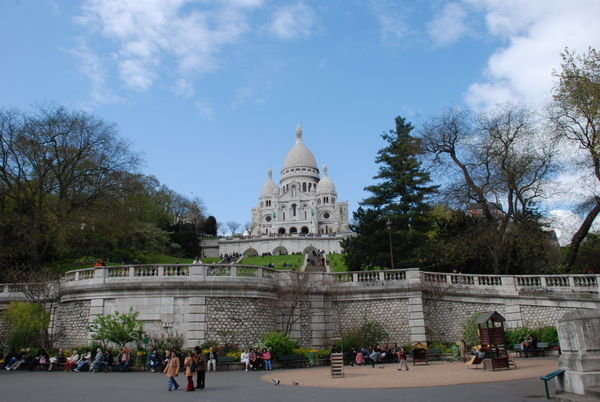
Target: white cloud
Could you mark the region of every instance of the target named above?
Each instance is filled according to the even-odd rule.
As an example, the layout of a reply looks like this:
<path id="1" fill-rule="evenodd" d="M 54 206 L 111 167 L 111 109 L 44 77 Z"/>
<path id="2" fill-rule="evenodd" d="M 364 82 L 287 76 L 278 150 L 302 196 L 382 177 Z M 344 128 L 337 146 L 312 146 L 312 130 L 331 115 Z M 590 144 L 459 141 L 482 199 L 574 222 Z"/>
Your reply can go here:
<path id="1" fill-rule="evenodd" d="M 412 33 L 407 19 L 411 11 L 407 7 L 392 1 L 385 0 L 383 1 L 371 1 L 370 5 L 374 14 L 378 21 L 380 26 L 381 43 L 386 46 L 392 46 L 400 44 L 401 40 Z"/>
<path id="2" fill-rule="evenodd" d="M 185 79 L 181 78 L 177 80 L 175 84 L 172 88 L 173 92 L 185 98 L 189 98 L 193 96 L 195 92 L 194 88 L 191 82 Z"/>
<path id="3" fill-rule="evenodd" d="M 195 101 L 194 105 L 198 113 L 203 119 L 208 120 L 213 120 L 216 114 L 213 108 L 209 103 L 201 101 Z"/>
<path id="4" fill-rule="evenodd" d="M 123 100 L 111 92 L 106 83 L 106 78 L 107 74 L 103 64 L 99 56 L 90 49 L 85 42 L 80 41 L 78 48 L 66 50 L 71 54 L 75 56 L 79 61 L 77 67 L 79 71 L 87 77 L 90 83 L 90 99 L 93 104 L 97 104 L 114 103 Z"/>
<path id="5" fill-rule="evenodd" d="M 455 42 L 467 32 L 466 18 L 468 14 L 464 6 L 459 3 L 448 3 L 443 8 L 439 14 L 428 24 L 428 33 L 436 45 L 441 46 L 446 46 Z"/>
<path id="6" fill-rule="evenodd" d="M 254 87 L 250 86 L 246 86 L 244 87 L 238 88 L 235 92 L 233 100 L 231 104 L 231 107 L 234 111 L 243 105 L 248 103 L 261 104 L 265 102 L 265 99 L 261 97 L 256 95 L 256 91 Z"/>
<path id="7" fill-rule="evenodd" d="M 279 38 L 288 40 L 300 37 L 310 36 L 313 31 L 315 20 L 315 16 L 313 10 L 304 3 L 297 3 L 297 4 L 281 7 L 273 13 L 273 18 L 267 30 Z"/>
<path id="8" fill-rule="evenodd" d="M 200 2 L 192 0 L 86 0 L 82 8 L 84 12 L 76 20 L 93 31 L 117 43 L 119 47 L 115 54 L 120 76 L 127 87 L 141 91 L 149 89 L 158 77 L 157 68 L 174 63 L 176 73 L 181 77 L 212 70 L 218 66 L 217 55 L 223 47 L 236 43 L 249 28 L 247 23 L 248 13 L 262 5 L 262 0 L 225 0 L 209 2 Z"/>
<path id="9" fill-rule="evenodd" d="M 597 22 L 597 17 L 600 13 L 600 2 L 593 0 L 576 0 L 567 2 L 560 0 L 528 1 L 512 0 L 489 0 L 483 1 L 465 0 L 463 4 L 484 13 L 487 30 L 492 35 L 507 42 L 506 46 L 498 49 L 490 58 L 485 73 L 485 80 L 472 84 L 466 95 L 466 101 L 475 109 L 485 109 L 499 101 L 516 100 L 530 104 L 541 105 L 549 101 L 553 84 L 552 71 L 560 68 L 560 53 L 566 47 L 579 51 L 584 51 L 590 46 L 600 48 L 600 26 Z"/>

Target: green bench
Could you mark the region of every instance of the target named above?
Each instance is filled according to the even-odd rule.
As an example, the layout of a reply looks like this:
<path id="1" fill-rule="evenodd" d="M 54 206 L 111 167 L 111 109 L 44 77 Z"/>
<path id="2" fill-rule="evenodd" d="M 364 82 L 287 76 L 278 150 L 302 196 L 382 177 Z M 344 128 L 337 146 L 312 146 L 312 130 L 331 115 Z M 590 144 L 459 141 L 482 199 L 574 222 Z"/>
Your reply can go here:
<path id="1" fill-rule="evenodd" d="M 230 366 L 237 367 L 239 366 L 239 369 L 243 369 L 243 365 L 240 361 L 229 356 L 218 356 L 217 359 L 217 366 L 225 366 L 228 372 L 230 368 Z"/>
<path id="2" fill-rule="evenodd" d="M 546 397 L 547 399 L 551 399 L 548 388 L 547 382 L 552 379 L 560 375 L 564 375 L 565 371 L 566 370 L 560 369 L 552 372 L 542 377 L 539 378 L 544 381 Z"/>
<path id="3" fill-rule="evenodd" d="M 302 355 L 296 354 L 290 354 L 286 355 L 282 355 L 277 357 L 277 361 L 280 363 L 283 368 L 298 367 L 308 367 L 308 361 L 306 357 Z"/>
<path id="4" fill-rule="evenodd" d="M 427 359 L 428 360 L 441 360 L 441 357 L 442 353 L 441 349 L 435 348 L 430 348 L 432 349 L 427 349 L 426 353 Z"/>

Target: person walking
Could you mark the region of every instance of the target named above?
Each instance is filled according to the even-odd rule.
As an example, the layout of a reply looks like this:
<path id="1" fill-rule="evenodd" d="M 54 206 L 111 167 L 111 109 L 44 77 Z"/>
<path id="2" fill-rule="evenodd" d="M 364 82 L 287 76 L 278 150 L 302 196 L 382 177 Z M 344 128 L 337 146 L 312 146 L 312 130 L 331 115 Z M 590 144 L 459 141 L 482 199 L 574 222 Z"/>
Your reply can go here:
<path id="1" fill-rule="evenodd" d="M 174 388 L 176 391 L 179 387 L 179 385 L 174 378 L 179 375 L 180 362 L 175 350 L 172 350 L 167 353 L 169 353 L 169 361 L 165 367 L 164 372 L 169 379 L 168 382 L 168 391 L 170 391 Z"/>
<path id="2" fill-rule="evenodd" d="M 407 359 L 406 354 L 404 348 L 401 347 L 397 353 L 398 363 L 399 363 L 398 370 L 402 370 L 402 369 L 404 366 L 408 372 L 409 369 L 407 363 Z"/>
<path id="3" fill-rule="evenodd" d="M 205 378 L 206 370 L 207 366 L 205 358 L 200 347 L 196 346 L 195 348 L 197 372 L 197 376 L 196 389 L 205 389 Z"/>
<path id="4" fill-rule="evenodd" d="M 194 353 L 193 351 L 189 351 L 184 361 L 184 367 L 185 375 L 187 378 L 187 385 L 185 391 L 187 392 L 195 390 L 193 379 L 193 374 L 196 369 L 196 363 Z"/>

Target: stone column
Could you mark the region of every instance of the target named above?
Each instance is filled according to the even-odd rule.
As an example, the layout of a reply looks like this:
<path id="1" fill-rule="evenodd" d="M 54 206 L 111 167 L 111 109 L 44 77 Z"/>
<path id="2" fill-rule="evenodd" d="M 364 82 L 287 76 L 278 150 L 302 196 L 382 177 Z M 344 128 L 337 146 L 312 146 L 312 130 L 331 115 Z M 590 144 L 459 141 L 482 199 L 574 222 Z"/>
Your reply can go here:
<path id="1" fill-rule="evenodd" d="M 185 340 L 186 344 L 185 347 L 190 348 L 205 342 L 207 326 L 206 318 L 207 312 L 206 297 L 190 297 L 186 306 L 182 306 L 183 317 L 184 321 L 182 326 L 185 330 Z"/>
<path id="2" fill-rule="evenodd" d="M 408 314 L 410 337 L 410 343 L 422 343 L 426 344 L 427 341 L 425 327 L 425 322 L 422 287 L 421 274 L 418 270 L 411 270 L 406 272 L 406 277 L 410 291 L 408 293 Z"/>
<path id="3" fill-rule="evenodd" d="M 505 303 L 506 308 L 505 312 L 506 326 L 508 328 L 518 328 L 523 327 L 523 318 L 522 314 L 521 307 L 518 300 L 512 299 L 508 299 Z"/>
<path id="4" fill-rule="evenodd" d="M 558 322 L 558 331 L 562 354 L 559 360 L 559 368 L 566 370 L 563 378 L 558 377 L 557 388 L 561 391 L 584 395 L 587 388 L 600 386 L 600 310 L 594 309 L 580 309 L 565 314 Z"/>

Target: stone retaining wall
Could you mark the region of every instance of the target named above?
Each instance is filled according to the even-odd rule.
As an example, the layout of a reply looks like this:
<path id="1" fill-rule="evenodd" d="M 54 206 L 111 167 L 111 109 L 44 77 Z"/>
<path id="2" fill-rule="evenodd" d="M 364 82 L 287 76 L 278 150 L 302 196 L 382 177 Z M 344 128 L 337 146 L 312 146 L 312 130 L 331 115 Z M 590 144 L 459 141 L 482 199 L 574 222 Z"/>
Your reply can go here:
<path id="1" fill-rule="evenodd" d="M 91 339 L 87 327 L 95 316 L 116 311 L 125 312 L 131 308 L 139 312 L 148 333 L 153 336 L 177 333 L 186 339 L 185 347 L 191 347 L 209 341 L 237 344 L 244 348 L 256 344 L 265 332 L 273 330 L 282 331 L 291 313 L 291 336 L 303 347 L 326 348 L 331 344 L 331 339 L 359 328 L 366 320 L 380 323 L 389 335 L 388 341 L 403 344 L 432 341 L 454 342 L 460 339 L 465 322 L 477 312 L 496 310 L 507 319 L 506 327 L 554 325 L 565 312 L 582 309 L 600 309 L 597 276 L 534 277 L 472 276 L 421 272 L 417 270 L 405 270 L 334 274 L 310 274 L 310 283 L 296 308 L 290 309 L 293 301 L 290 278 L 294 273 L 281 273 L 266 268 L 233 266 L 192 266 L 136 266 L 77 271 L 67 274 L 63 288 L 64 294 L 55 311 L 52 330 L 59 346 L 70 347 L 86 344 Z M 10 292 L 10 287 L 0 285 L 0 308 L 20 296 Z M 7 331 L 0 321 L 0 335 Z"/>

